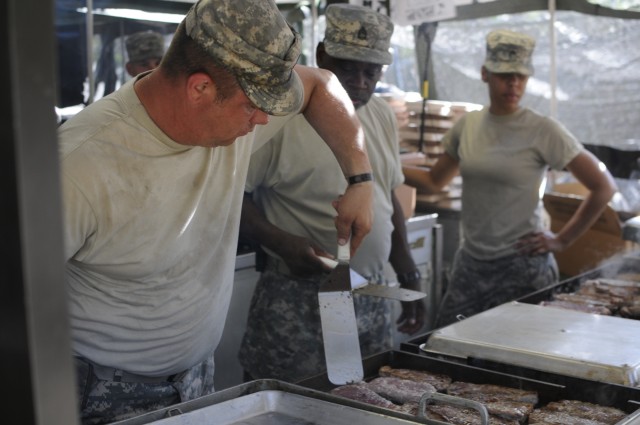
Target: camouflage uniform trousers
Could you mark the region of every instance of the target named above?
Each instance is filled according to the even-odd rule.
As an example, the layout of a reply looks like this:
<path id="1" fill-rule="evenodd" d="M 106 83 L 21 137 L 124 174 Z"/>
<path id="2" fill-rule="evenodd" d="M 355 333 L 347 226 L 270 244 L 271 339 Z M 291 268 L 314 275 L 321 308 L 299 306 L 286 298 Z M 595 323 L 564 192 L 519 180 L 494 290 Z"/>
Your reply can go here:
<path id="1" fill-rule="evenodd" d="M 321 275 L 306 279 L 295 278 L 269 268 L 261 276 L 257 284 L 251 303 L 246 332 L 240 348 L 239 359 L 246 372 L 254 379 L 278 379 L 289 382 L 296 382 L 307 377 L 326 372 L 326 367 L 319 312 L 318 295 L 319 286 L 328 276 Z M 361 351 L 363 357 L 392 349 L 391 307 L 389 301 L 380 298 L 355 294 L 354 299 Z"/>
<path id="2" fill-rule="evenodd" d="M 537 256 L 529 256 L 513 255 L 493 260 L 486 261 L 476 260 L 460 248 L 454 259 L 451 277 L 446 291 L 437 314 L 437 327 L 441 327 L 457 321 L 457 315 L 468 317 L 507 302 L 512 301 L 522 296 L 558 282 L 559 274 L 554 256 L 550 253 Z"/>
<path id="3" fill-rule="evenodd" d="M 180 374 L 170 376 L 165 380 L 135 376 L 119 370 L 96 365 L 82 358 L 75 357 L 75 364 L 78 386 L 78 399 L 80 404 L 81 420 L 83 425 L 94 424 L 102 424 L 126 419 L 192 399 L 214 392 L 213 384 L 214 364 L 213 353 L 207 359 Z"/>

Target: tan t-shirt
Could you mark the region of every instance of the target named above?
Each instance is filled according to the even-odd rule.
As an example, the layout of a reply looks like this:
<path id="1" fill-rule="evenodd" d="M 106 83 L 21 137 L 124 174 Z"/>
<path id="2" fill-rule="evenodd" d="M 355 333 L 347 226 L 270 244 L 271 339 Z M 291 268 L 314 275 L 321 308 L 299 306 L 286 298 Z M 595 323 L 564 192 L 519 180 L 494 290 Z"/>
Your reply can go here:
<path id="1" fill-rule="evenodd" d="M 254 139 L 269 138 L 288 118 L 272 118 L 268 127 L 261 127 L 227 147 L 209 148 L 180 146 L 164 134 L 151 120 L 133 90 L 132 81 L 113 94 L 91 105 L 60 128 L 59 137 L 64 205 L 65 259 L 74 354 L 85 357 L 96 363 L 150 376 L 173 374 L 197 364 L 213 352 L 221 337 L 232 289 L 239 220 L 246 173 Z"/>
<path id="2" fill-rule="evenodd" d="M 470 112 L 460 119 L 442 140 L 447 152 L 460 161 L 460 170 L 463 182 L 461 223 L 464 239 L 463 248 L 474 258 L 484 260 L 499 258 L 516 252 L 514 244 L 522 236 L 530 232 L 542 230 L 542 184 L 549 167 L 558 170 L 562 169 L 583 150 L 582 145 L 558 122 L 523 107 L 514 114 L 503 116 L 492 115 L 486 108 L 481 111 Z"/>
<path id="3" fill-rule="evenodd" d="M 330 149 L 302 116 L 297 116 L 290 121 L 271 141 L 252 155 L 247 181 L 246 191 L 254 193 L 255 199 L 264 211 L 267 219 L 276 226 L 293 234 L 306 237 L 316 241 L 328 252 L 336 254 L 337 236 L 334 223 L 335 211 L 331 204 L 347 187 L 345 177 Z M 363 128 L 369 157 L 374 173 L 375 182 L 374 197 L 374 221 L 371 232 L 367 236 L 351 262 L 353 269 L 366 276 L 374 276 L 382 270 L 390 255 L 393 206 L 391 202 L 391 191 L 403 182 L 404 177 L 401 169 L 395 116 L 386 103 L 374 95 L 367 104 L 356 111 Z"/>

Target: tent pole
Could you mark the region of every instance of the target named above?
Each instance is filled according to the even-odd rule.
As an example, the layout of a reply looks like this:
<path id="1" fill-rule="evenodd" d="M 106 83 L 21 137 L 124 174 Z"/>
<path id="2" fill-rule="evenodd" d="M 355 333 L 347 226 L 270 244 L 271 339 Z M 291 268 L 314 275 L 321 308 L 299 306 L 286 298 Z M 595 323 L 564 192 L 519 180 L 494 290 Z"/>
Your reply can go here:
<path id="1" fill-rule="evenodd" d="M 550 116 L 553 118 L 557 118 L 557 80 L 556 57 L 556 38 L 555 27 L 556 5 L 556 0 L 548 0 L 548 7 L 550 15 L 550 88 L 551 92 L 550 101 Z"/>
<path id="2" fill-rule="evenodd" d="M 86 14 L 86 44 L 87 64 L 86 62 L 88 81 L 88 94 L 87 105 L 93 103 L 95 95 L 95 90 L 94 83 L 95 85 L 93 70 L 93 34 L 94 30 L 93 13 L 93 0 L 86 0 L 87 13 Z"/>

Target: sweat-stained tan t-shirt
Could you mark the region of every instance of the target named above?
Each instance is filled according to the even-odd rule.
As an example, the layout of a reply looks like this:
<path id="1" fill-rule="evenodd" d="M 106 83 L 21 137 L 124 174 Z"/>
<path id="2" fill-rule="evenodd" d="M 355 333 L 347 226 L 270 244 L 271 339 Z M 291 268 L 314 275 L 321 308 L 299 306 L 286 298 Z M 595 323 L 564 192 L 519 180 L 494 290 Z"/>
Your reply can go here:
<path id="1" fill-rule="evenodd" d="M 549 167 L 560 171 L 585 148 L 558 122 L 526 108 L 522 108 L 510 115 L 500 116 L 492 114 L 486 109 L 470 112 L 463 116 L 442 139 L 446 152 L 459 161 L 463 184 L 461 222 L 463 237 L 463 248 L 473 257 L 480 260 L 489 260 L 516 253 L 514 245 L 520 237 L 530 232 L 542 230 L 542 185 Z"/>
<path id="2" fill-rule="evenodd" d="M 336 254 L 337 246 L 337 236 L 334 220 L 336 213 L 331 204 L 347 187 L 346 179 L 331 151 L 305 119 L 300 115 L 295 117 L 267 144 L 252 155 L 247 181 L 246 192 L 253 192 L 267 219 L 276 226 L 293 234 L 306 237 L 317 242 L 328 252 Z M 371 101 L 356 110 L 364 132 L 367 149 L 375 180 L 374 189 L 374 222 L 371 230 L 349 264 L 363 276 L 378 276 L 388 260 L 391 244 L 393 206 L 391 200 L 391 191 L 404 181 L 400 162 L 396 118 L 383 99 L 372 95 Z"/>

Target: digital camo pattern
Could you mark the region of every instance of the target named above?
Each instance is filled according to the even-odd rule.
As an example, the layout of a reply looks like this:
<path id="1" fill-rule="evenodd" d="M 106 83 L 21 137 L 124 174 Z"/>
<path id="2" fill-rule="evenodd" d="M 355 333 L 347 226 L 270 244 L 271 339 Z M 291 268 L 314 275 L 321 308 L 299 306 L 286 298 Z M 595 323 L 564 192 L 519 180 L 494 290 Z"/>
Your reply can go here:
<path id="1" fill-rule="evenodd" d="M 499 73 L 517 73 L 525 75 L 533 75 L 534 69 L 532 63 L 532 53 L 535 46 L 535 40 L 528 35 L 506 30 L 495 30 L 488 34 L 486 40 L 486 59 L 484 65 L 490 72 Z"/>
<path id="2" fill-rule="evenodd" d="M 394 28 L 390 18 L 367 7 L 345 4 L 333 4 L 327 7 L 325 14 L 326 24 L 324 44 L 327 53 L 331 56 L 337 58 L 386 65 L 392 63 L 392 56 L 390 50 L 390 41 Z"/>
<path id="3" fill-rule="evenodd" d="M 297 111 L 301 108 L 303 92 L 302 85 L 293 68 L 297 61 L 301 50 L 301 40 L 299 34 L 289 26 L 272 0 L 200 0 L 190 10 L 185 19 L 187 34 L 209 53 L 236 74 L 243 91 L 258 108 L 272 115 L 286 115 Z"/>
<path id="4" fill-rule="evenodd" d="M 162 58 L 164 54 L 164 37 L 159 33 L 151 31 L 144 31 L 129 35 L 126 39 L 126 47 L 129 61 L 134 62 L 140 62 L 157 58 Z"/>
<path id="5" fill-rule="evenodd" d="M 515 255 L 491 261 L 482 261 L 476 260 L 460 249 L 456 254 L 454 261 L 452 274 L 449 280 L 449 284 L 438 311 L 437 327 L 448 325 L 457 321 L 456 316 L 460 315 L 468 317 L 504 303 L 509 302 L 534 291 L 558 282 L 559 276 L 556 261 L 552 254 L 546 254 L 538 256 L 525 256 Z"/>
<path id="6" fill-rule="evenodd" d="M 152 383 L 116 381 L 107 379 L 101 379 L 96 376 L 93 365 L 83 359 L 75 358 L 78 395 L 82 425 L 89 425 L 104 424 L 137 416 L 150 411 L 167 407 L 171 405 L 196 398 L 213 392 L 214 359 L 212 354 L 210 358 L 176 377 L 173 382 L 156 382 Z"/>
<path id="7" fill-rule="evenodd" d="M 251 302 L 247 328 L 239 354 L 240 362 L 253 379 L 278 379 L 289 382 L 295 382 L 316 374 L 325 373 L 326 369 L 318 302 L 318 291 L 321 284 L 328 276 L 322 275 L 309 279 L 297 279 L 270 269 L 261 274 Z M 389 301 L 377 297 L 354 295 L 354 303 L 358 325 L 361 353 L 363 357 L 391 349 L 391 314 Z"/>

